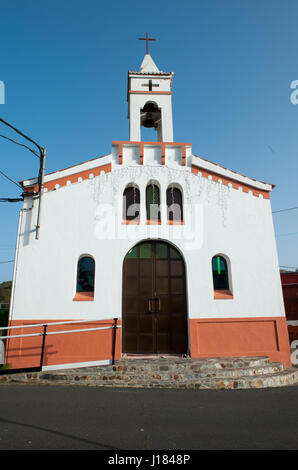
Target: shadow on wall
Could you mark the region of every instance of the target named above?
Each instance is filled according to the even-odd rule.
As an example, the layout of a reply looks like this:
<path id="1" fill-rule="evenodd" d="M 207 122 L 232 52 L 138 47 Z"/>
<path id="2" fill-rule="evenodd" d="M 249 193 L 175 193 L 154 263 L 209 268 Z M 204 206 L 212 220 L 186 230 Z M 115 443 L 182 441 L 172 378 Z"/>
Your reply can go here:
<path id="1" fill-rule="evenodd" d="M 36 232 L 35 227 L 34 229 L 30 228 L 32 227 L 32 209 L 30 209 L 23 212 L 24 215 L 25 213 L 25 222 L 24 231 L 19 235 L 23 237 L 23 246 L 26 246 L 30 244 L 30 239 L 32 235 L 32 234 Z"/>

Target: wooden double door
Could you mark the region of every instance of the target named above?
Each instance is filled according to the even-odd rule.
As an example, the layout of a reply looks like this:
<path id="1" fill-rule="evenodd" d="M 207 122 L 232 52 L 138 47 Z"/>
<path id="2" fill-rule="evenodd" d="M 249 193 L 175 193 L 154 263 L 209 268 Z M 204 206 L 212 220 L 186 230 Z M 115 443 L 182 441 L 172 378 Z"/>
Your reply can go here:
<path id="1" fill-rule="evenodd" d="M 168 243 L 159 241 L 145 241 L 132 248 L 126 256 L 123 265 L 123 289 L 122 312 L 122 352 L 134 354 L 186 354 L 188 349 L 188 339 L 185 265 L 180 253 Z"/>

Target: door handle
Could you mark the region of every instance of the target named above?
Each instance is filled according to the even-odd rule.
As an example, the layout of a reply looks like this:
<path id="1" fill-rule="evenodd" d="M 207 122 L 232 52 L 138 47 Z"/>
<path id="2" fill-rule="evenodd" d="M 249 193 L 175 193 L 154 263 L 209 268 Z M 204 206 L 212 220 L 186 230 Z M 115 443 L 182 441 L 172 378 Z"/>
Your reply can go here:
<path id="1" fill-rule="evenodd" d="M 150 313 L 159 313 L 161 308 L 161 303 L 159 298 L 155 297 L 149 299 L 149 303 L 148 308 Z M 154 308 L 151 306 L 154 305 Z M 158 306 L 157 304 L 158 302 Z"/>
<path id="2" fill-rule="evenodd" d="M 149 312 L 150 313 L 154 313 L 154 311 L 152 309 L 152 300 L 155 300 L 151 298 L 150 298 L 148 302 L 149 302 L 148 308 Z"/>

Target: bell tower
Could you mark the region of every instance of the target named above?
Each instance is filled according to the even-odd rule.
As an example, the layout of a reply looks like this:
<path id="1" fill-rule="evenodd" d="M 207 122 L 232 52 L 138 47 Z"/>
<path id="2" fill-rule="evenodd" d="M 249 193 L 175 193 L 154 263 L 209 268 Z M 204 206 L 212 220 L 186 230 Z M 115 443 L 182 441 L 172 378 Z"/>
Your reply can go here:
<path id="1" fill-rule="evenodd" d="M 164 72 L 159 70 L 148 52 L 148 41 L 153 39 L 146 34 L 146 38 L 139 38 L 146 41 L 146 54 L 144 58 L 139 71 L 128 71 L 128 94 L 127 98 L 128 104 L 129 134 L 130 141 L 141 142 L 141 127 L 154 128 L 157 134 L 156 139 L 157 142 L 173 142 L 172 100 L 172 93 L 171 88 L 173 77 L 173 72 Z"/>
<path id="2" fill-rule="evenodd" d="M 112 141 L 112 161 L 115 166 L 121 165 L 125 166 L 144 165 L 156 166 L 163 165 L 174 168 L 184 167 L 185 171 L 190 171 L 192 158 L 192 144 L 184 142 L 174 142 L 173 133 L 172 104 L 172 93 L 171 89 L 173 77 L 173 72 L 164 72 L 159 70 L 148 51 L 148 41 L 156 41 L 146 33 L 146 38 L 138 38 L 146 41 L 146 53 L 139 70 L 128 72 L 127 100 L 128 104 L 129 136 L 129 141 Z M 155 138 L 143 141 L 141 137 L 141 127 L 154 129 Z"/>

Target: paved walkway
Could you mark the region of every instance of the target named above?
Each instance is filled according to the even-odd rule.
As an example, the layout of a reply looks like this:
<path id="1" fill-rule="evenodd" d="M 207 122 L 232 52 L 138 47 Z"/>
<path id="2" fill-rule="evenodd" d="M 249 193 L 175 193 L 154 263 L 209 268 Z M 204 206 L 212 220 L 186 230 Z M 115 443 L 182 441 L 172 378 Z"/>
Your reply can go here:
<path id="1" fill-rule="evenodd" d="M 52 450 L 66 449 L 83 450 L 91 449 L 109 451 L 136 450 L 234 449 L 298 449 L 298 386 L 269 389 L 251 390 L 176 390 L 103 388 L 95 387 L 19 385 L 7 384 L 0 387 L 0 449 L 17 450 L 21 449 Z M 103 458 L 98 453 L 97 458 Z"/>

